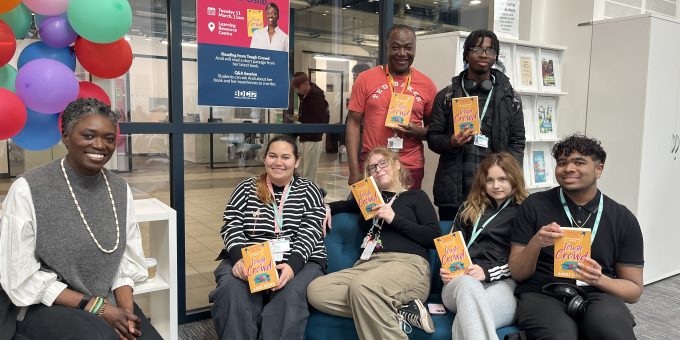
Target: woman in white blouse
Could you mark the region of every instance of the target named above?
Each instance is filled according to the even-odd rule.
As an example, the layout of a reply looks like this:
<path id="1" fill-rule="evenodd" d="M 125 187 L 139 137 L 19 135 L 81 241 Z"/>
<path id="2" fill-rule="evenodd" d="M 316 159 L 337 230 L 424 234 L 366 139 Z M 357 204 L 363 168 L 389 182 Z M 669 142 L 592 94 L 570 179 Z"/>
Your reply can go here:
<path id="1" fill-rule="evenodd" d="M 289 48 L 288 35 L 278 26 L 279 14 L 279 8 L 275 3 L 269 2 L 265 7 L 265 14 L 267 21 L 267 26 L 254 31 L 251 40 L 250 48 L 254 48 L 288 52 Z"/>
<path id="2" fill-rule="evenodd" d="M 147 274 L 139 228 L 135 217 L 131 191 L 125 180 L 103 168 L 115 151 L 118 116 L 106 105 L 94 99 L 78 99 L 68 105 L 63 114 L 62 140 L 68 151 L 66 157 L 25 173 L 13 183 L 3 204 L 3 214 L 0 223 L 0 283 L 13 304 L 21 308 L 16 323 L 16 339 L 162 339 L 134 303 L 132 294 L 135 283 L 146 280 Z"/>

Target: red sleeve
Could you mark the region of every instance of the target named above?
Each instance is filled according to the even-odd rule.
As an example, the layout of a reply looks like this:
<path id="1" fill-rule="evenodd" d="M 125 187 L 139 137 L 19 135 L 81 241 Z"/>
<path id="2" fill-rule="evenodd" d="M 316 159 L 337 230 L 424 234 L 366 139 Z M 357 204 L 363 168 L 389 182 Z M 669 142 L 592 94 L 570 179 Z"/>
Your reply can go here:
<path id="1" fill-rule="evenodd" d="M 436 94 L 438 92 L 436 87 L 432 81 L 427 77 L 428 82 L 427 87 L 425 100 L 426 102 L 423 115 L 425 122 L 429 123 L 432 109 L 434 104 Z"/>
<path id="2" fill-rule="evenodd" d="M 366 74 L 370 71 L 366 71 L 359 74 L 352 88 L 348 109 L 352 111 L 357 112 L 363 113 L 365 110 L 365 106 L 367 97 L 366 93 L 367 83 L 367 78 Z"/>

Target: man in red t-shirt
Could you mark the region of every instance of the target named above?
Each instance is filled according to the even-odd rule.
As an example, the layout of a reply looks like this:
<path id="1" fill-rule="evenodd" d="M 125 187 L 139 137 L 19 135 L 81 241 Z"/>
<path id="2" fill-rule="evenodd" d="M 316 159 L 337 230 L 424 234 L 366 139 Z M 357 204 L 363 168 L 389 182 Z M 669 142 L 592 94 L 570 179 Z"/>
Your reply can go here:
<path id="1" fill-rule="evenodd" d="M 412 28 L 404 25 L 395 25 L 389 30 L 387 44 L 388 64 L 375 67 L 360 74 L 353 85 L 349 106 L 349 114 L 346 126 L 346 141 L 350 175 L 347 183 L 352 184 L 363 178 L 363 172 L 361 167 L 369 151 L 374 148 L 388 146 L 388 139 L 395 142 L 390 148 L 398 151 L 400 161 L 411 173 L 413 181 L 412 188 L 420 188 L 424 173 L 424 150 L 422 141 L 426 136 L 431 111 L 437 90 L 430 78 L 410 67 L 415 57 L 416 37 Z M 385 128 L 385 121 L 392 96 L 397 94 L 403 96 L 413 96 L 413 102 L 409 125 L 400 124 L 398 128 Z M 358 151 L 360 138 L 362 142 L 361 157 Z M 363 118 L 363 135 L 360 136 L 360 126 Z"/>

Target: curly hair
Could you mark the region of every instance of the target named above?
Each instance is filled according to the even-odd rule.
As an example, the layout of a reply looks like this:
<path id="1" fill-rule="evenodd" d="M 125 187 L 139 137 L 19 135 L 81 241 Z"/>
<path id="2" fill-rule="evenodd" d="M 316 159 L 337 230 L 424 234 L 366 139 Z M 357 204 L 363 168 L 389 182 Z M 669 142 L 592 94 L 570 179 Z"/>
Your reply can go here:
<path id="1" fill-rule="evenodd" d="M 370 151 L 366 158 L 364 173 L 365 179 L 371 175 L 368 172 L 368 160 L 374 155 L 378 154 L 383 156 L 389 163 L 392 168 L 394 173 L 398 175 L 397 179 L 399 184 L 404 190 L 408 190 L 412 184 L 412 179 L 410 173 L 411 172 L 402 165 L 399 170 L 396 170 L 396 165 L 401 164 L 397 154 L 387 148 L 382 147 L 380 148 L 376 148 Z"/>
<path id="2" fill-rule="evenodd" d="M 481 162 L 475 174 L 470 192 L 460 214 L 460 221 L 472 223 L 488 208 L 492 207 L 492 202 L 486 192 L 486 181 L 489 169 L 494 166 L 499 166 L 506 174 L 513 190 L 513 199 L 518 204 L 524 201 L 528 195 L 525 185 L 524 177 L 521 167 L 512 155 L 506 152 L 488 154 Z"/>
<path id="3" fill-rule="evenodd" d="M 606 153 L 599 140 L 580 134 L 573 134 L 557 142 L 552 149 L 552 154 L 555 159 L 557 159 L 562 156 L 568 156 L 575 152 L 577 152 L 585 156 L 589 156 L 595 161 L 605 162 L 606 158 Z"/>
<path id="4" fill-rule="evenodd" d="M 487 37 L 491 39 L 491 47 L 498 51 L 500 50 L 500 43 L 495 33 L 491 31 L 487 30 L 478 30 L 470 33 L 470 34 L 466 39 L 464 43 L 463 52 L 463 59 L 466 64 L 468 61 L 468 55 L 471 51 L 471 49 L 478 45 L 478 41 L 482 40 Z M 494 60 L 498 61 L 498 52 Z"/>
<path id="5" fill-rule="evenodd" d="M 110 106 L 94 98 L 79 98 L 68 104 L 62 115 L 62 134 L 66 134 L 70 133 L 73 127 L 82 117 L 87 115 L 96 114 L 103 116 L 109 119 L 116 128 L 118 127 L 119 116 L 112 110 Z"/>

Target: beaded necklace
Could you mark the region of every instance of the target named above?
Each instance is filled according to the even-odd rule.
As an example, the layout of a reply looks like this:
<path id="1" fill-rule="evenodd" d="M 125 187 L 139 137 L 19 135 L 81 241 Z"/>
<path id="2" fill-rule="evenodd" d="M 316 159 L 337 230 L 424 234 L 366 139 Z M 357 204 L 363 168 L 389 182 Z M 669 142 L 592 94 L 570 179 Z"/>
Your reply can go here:
<path id="1" fill-rule="evenodd" d="M 100 250 L 105 253 L 110 254 L 116 251 L 119 245 L 120 235 L 119 223 L 114 198 L 113 200 L 112 194 L 109 183 L 104 171 L 101 172 L 105 181 L 108 192 L 111 202 L 115 220 L 116 230 L 116 244 L 112 250 L 107 250 L 102 247 L 99 242 L 94 235 L 82 211 L 74 192 L 67 174 L 64 166 L 64 162 L 65 158 L 61 159 L 61 169 L 69 189 L 71 195 L 82 220 L 90 236 Z"/>

